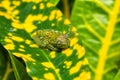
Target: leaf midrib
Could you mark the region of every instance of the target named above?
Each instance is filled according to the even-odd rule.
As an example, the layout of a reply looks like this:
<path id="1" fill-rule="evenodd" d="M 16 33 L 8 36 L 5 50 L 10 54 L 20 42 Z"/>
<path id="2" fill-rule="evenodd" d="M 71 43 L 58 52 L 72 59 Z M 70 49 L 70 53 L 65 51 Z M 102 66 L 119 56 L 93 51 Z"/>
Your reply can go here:
<path id="1" fill-rule="evenodd" d="M 120 5 L 120 1 L 118 0 L 116 0 L 113 8 L 113 11 L 111 11 L 110 18 L 108 25 L 106 29 L 106 34 L 102 41 L 102 45 L 99 51 L 99 57 L 98 64 L 96 70 L 95 76 L 95 80 L 102 80 L 102 77 L 104 73 L 104 68 L 107 56 L 108 51 L 111 43 L 112 37 L 112 36 L 114 32 L 115 25 L 117 21 L 117 17 L 119 12 Z"/>

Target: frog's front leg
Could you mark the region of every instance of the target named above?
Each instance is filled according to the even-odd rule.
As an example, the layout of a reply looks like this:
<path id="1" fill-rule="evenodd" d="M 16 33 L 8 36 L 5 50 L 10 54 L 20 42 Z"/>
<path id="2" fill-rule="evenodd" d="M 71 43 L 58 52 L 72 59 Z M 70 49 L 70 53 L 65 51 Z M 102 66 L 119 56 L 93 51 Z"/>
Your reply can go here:
<path id="1" fill-rule="evenodd" d="M 58 51 L 58 48 L 57 48 L 50 44 L 48 44 L 47 47 L 49 50 Z"/>

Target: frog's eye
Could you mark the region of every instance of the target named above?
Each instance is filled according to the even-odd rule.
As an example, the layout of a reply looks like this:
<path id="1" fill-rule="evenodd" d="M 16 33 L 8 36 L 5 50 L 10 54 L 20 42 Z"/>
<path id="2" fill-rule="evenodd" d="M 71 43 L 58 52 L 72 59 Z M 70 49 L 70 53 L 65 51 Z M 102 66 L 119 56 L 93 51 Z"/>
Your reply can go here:
<path id="1" fill-rule="evenodd" d="M 62 35 L 58 37 L 57 42 L 57 47 L 62 48 L 68 48 L 70 43 L 69 39 L 64 36 L 66 35 Z"/>

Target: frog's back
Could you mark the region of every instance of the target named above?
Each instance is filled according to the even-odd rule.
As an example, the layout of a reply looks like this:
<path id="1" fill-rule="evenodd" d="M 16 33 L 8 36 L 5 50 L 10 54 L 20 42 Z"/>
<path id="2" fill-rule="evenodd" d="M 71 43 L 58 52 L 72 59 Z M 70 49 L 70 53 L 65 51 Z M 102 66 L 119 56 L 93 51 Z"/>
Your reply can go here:
<path id="1" fill-rule="evenodd" d="M 37 35 L 40 37 L 42 37 L 49 40 L 49 44 L 50 43 L 56 42 L 54 41 L 56 40 L 58 36 L 62 34 L 62 32 L 50 29 L 47 29 L 43 30 L 39 30 L 37 31 Z"/>
<path id="2" fill-rule="evenodd" d="M 56 38 L 58 35 L 63 34 L 60 32 L 55 30 L 47 29 L 45 30 L 38 30 L 37 34 L 41 37 Z"/>

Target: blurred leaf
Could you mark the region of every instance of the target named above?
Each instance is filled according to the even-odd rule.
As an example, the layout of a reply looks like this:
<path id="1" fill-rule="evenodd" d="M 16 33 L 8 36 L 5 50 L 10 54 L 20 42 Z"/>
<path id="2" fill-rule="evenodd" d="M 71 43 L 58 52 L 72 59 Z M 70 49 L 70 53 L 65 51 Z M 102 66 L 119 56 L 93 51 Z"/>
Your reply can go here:
<path id="1" fill-rule="evenodd" d="M 12 64 L 15 76 L 17 80 L 21 80 L 20 74 L 18 73 L 17 68 L 13 59 L 13 56 L 10 54 Z"/>
<path id="2" fill-rule="evenodd" d="M 114 79 L 112 80 L 120 80 L 120 70 L 119 70 Z"/>
<path id="3" fill-rule="evenodd" d="M 76 31 L 75 27 L 74 27 L 70 24 L 69 20 L 65 18 L 61 12 L 57 9 L 49 2 L 44 1 L 40 0 L 28 1 L 30 0 L 16 1 L 13 0 L 11 1 L 2 0 L 0 4 L 0 42 L 8 51 L 10 55 L 14 55 L 21 58 L 25 61 L 27 71 L 30 76 L 33 80 L 40 79 L 45 80 L 49 79 L 54 80 L 77 80 L 81 79 L 86 80 L 90 79 L 90 74 L 88 66 L 88 62 L 86 58 L 85 57 L 85 52 L 84 48 L 81 44 L 81 42 L 78 34 Z M 32 38 L 32 36 L 37 32 L 35 31 L 41 29 L 39 30 L 46 29 L 52 29 L 64 32 L 65 33 L 69 33 L 69 35 L 71 43 L 70 44 L 70 48 L 67 49 L 60 52 L 48 51 L 49 50 L 40 49 L 37 44 L 36 44 Z M 17 65 L 15 66 L 14 58 L 11 58 L 12 62 L 13 68 L 17 67 Z M 18 72 L 18 76 L 20 76 L 19 72 L 15 69 L 14 71 L 16 75 Z"/>
<path id="4" fill-rule="evenodd" d="M 7 52 L 0 43 L 0 80 L 15 80 L 15 77 L 11 67 L 10 60 L 8 56 Z"/>
<path id="5" fill-rule="evenodd" d="M 10 62 L 9 56 L 7 52 L 2 46 L 0 43 L 0 58 L 1 56 L 0 61 L 0 80 L 31 80 L 27 73 L 26 74 L 25 66 L 23 66 L 23 64 L 19 61 L 11 54 L 10 55 L 12 59 L 11 60 Z M 17 78 L 15 79 L 14 73 L 16 76 L 16 71 L 17 73 Z M 12 67 L 11 65 L 12 62 Z"/>
<path id="6" fill-rule="evenodd" d="M 16 79 L 17 80 L 33 80 L 27 75 L 25 67 L 17 58 L 16 60 L 16 56 L 15 58 L 11 53 L 9 53 L 11 60 L 11 62 L 13 69 Z M 22 72 L 22 73 L 21 74 L 21 72 Z"/>
<path id="7" fill-rule="evenodd" d="M 120 0 L 106 0 L 76 0 L 74 6 L 73 11 L 72 9 L 71 21 L 76 27 L 78 32 L 79 32 L 81 38 L 84 46 L 85 46 L 87 58 L 90 63 L 89 65 L 92 71 L 92 80 L 113 80 L 114 76 L 115 76 L 119 69 L 117 67 L 117 62 L 120 61 L 120 36 L 119 38 L 120 30 L 120 16 L 119 12 L 120 8 Z"/>
<path id="8" fill-rule="evenodd" d="M 57 5 L 60 0 L 50 0 L 48 1 L 55 5 Z"/>

